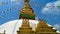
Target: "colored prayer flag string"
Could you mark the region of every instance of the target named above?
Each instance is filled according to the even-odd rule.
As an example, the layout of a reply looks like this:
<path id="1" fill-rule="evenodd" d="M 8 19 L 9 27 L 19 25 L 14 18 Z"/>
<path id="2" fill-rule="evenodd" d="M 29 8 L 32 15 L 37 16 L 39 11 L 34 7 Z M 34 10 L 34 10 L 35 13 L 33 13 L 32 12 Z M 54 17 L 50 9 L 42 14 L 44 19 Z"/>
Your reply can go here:
<path id="1" fill-rule="evenodd" d="M 15 1 L 13 2 L 0 2 L 0 5 L 7 4 L 15 3 L 19 1 Z"/>
<path id="2" fill-rule="evenodd" d="M 16 10 L 16 8 L 20 5 L 16 5 L 16 7 L 12 7 L 8 9 L 1 12 L 0 11 L 1 15 L 3 13 L 7 13 L 5 12 L 10 11 L 11 14 L 11 10 Z M 0 2 L 3 4 L 9 4 L 5 2 L 4 2 Z M 10 3 L 12 2 L 8 2 Z"/>
<path id="3" fill-rule="evenodd" d="M 5 12 L 10 11 L 11 14 L 11 10 L 14 10 L 12 9 L 16 10 L 17 7 L 12 7 L 12 8 L 5 10 L 1 12 L 0 13 L 7 13 Z"/>

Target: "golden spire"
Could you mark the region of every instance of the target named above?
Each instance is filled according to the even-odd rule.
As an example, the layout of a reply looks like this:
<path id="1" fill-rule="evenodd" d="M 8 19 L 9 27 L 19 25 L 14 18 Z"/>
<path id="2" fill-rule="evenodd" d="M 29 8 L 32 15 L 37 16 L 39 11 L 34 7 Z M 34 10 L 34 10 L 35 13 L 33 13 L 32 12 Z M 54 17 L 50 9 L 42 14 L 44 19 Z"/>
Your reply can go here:
<path id="1" fill-rule="evenodd" d="M 45 20 L 42 19 L 38 21 L 40 22 L 37 24 L 37 27 L 41 27 L 40 28 L 44 27 L 48 27 L 48 25 L 47 25 Z"/>
<path id="2" fill-rule="evenodd" d="M 24 0 L 24 7 L 30 7 L 29 4 L 29 0 Z"/>
<path id="3" fill-rule="evenodd" d="M 57 31 L 51 28 L 53 27 L 49 27 L 46 22 L 46 21 L 41 19 L 40 21 L 39 19 L 39 23 L 38 23 L 36 28 L 35 31 L 41 32 L 52 32 L 50 33 L 55 32 Z M 50 31 L 48 31 L 48 30 L 49 30 Z"/>
<path id="4" fill-rule="evenodd" d="M 29 0 L 24 0 L 24 2 L 29 2 Z"/>
<path id="5" fill-rule="evenodd" d="M 30 27 L 29 20 L 25 19 L 23 19 L 22 25 L 17 32 L 17 34 L 33 34 L 32 28 Z"/>
<path id="6" fill-rule="evenodd" d="M 35 19 L 35 14 L 34 14 L 32 9 L 29 4 L 29 0 L 24 0 L 24 5 L 19 13 L 20 13 L 19 19 Z"/>
<path id="7" fill-rule="evenodd" d="M 29 20 L 25 19 L 23 19 L 22 26 L 23 27 L 30 27 Z"/>

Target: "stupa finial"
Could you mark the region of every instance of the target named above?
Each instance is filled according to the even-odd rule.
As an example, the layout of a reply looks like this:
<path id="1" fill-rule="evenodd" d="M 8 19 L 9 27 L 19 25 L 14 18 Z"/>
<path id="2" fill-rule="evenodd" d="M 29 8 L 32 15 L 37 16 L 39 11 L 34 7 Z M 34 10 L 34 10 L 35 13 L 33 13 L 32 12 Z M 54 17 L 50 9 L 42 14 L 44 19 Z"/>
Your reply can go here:
<path id="1" fill-rule="evenodd" d="M 29 0 L 24 0 L 24 2 L 29 2 Z"/>
<path id="2" fill-rule="evenodd" d="M 24 5 L 19 13 L 20 13 L 19 19 L 29 19 L 27 20 L 31 19 L 35 19 L 35 15 L 32 9 L 29 4 L 29 0 L 24 0 Z"/>

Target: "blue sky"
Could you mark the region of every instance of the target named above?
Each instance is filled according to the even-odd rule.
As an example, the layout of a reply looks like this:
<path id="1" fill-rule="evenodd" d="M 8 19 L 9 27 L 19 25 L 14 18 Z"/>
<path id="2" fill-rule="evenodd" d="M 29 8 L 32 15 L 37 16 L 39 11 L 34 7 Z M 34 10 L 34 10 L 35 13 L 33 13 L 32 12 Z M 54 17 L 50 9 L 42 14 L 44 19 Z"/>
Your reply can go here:
<path id="1" fill-rule="evenodd" d="M 58 10 L 55 8 L 52 9 L 48 8 L 45 10 L 46 6 L 53 6 L 57 4 L 59 5 L 59 3 L 56 3 L 59 1 L 60 1 L 60 0 L 34 0 L 30 0 L 30 3 L 29 3 L 31 7 L 34 11 L 35 15 L 36 13 L 36 18 L 39 19 L 40 18 L 46 20 L 46 22 L 54 26 L 55 24 L 60 24 L 60 12 L 58 8 Z M 0 25 L 1 25 L 9 21 L 15 20 L 19 18 L 18 15 L 19 17 L 19 13 L 18 13 L 21 9 L 24 3 L 23 0 L 0 0 Z M 57 12 L 56 13 L 56 11 L 57 11 Z M 60 25 L 59 25 L 59 26 L 60 26 Z"/>

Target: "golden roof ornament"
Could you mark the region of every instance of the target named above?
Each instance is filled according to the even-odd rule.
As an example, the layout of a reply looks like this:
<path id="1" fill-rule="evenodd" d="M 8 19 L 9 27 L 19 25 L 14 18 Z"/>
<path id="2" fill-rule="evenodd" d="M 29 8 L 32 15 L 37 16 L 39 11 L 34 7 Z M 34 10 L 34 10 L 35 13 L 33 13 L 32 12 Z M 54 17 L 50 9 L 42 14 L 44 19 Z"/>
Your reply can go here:
<path id="1" fill-rule="evenodd" d="M 19 19 L 33 19 L 34 20 L 35 19 L 35 15 L 33 10 L 32 9 L 29 4 L 29 0 L 24 0 L 24 5 L 19 13 L 20 15 L 19 14 Z"/>
<path id="2" fill-rule="evenodd" d="M 29 0 L 24 0 L 24 2 L 29 2 Z"/>
<path id="3" fill-rule="evenodd" d="M 17 32 L 17 34 L 33 34 L 32 28 L 30 26 L 29 20 L 23 19 L 22 25 Z"/>
<path id="4" fill-rule="evenodd" d="M 23 19 L 22 27 L 30 27 L 29 20 L 25 19 Z"/>

